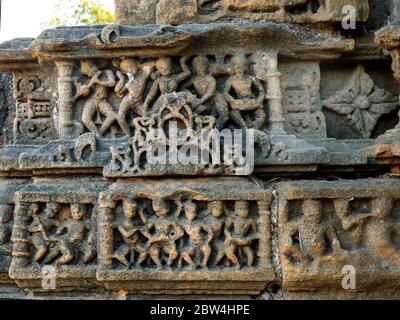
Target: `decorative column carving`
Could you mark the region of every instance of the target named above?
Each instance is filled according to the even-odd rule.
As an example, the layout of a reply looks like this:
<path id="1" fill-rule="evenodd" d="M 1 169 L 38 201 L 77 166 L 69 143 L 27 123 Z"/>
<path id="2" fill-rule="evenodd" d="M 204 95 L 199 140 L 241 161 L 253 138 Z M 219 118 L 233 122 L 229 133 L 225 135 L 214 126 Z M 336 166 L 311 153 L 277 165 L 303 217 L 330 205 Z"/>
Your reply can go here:
<path id="1" fill-rule="evenodd" d="M 255 67 L 255 73 L 258 78 L 266 83 L 267 89 L 266 87 L 267 94 L 266 98 L 269 102 L 269 128 L 271 133 L 280 134 L 285 134 L 284 124 L 285 120 L 282 105 L 281 75 L 278 69 L 278 51 L 274 50 L 269 51 L 261 54 L 261 58 Z"/>
<path id="2" fill-rule="evenodd" d="M 58 80 L 59 100 L 58 104 L 59 118 L 59 123 L 58 127 L 60 138 L 73 138 L 79 135 L 82 131 L 82 125 L 74 120 L 74 112 L 75 98 L 73 94 L 74 88 L 74 77 L 73 79 L 74 69 L 75 65 L 73 61 L 65 60 L 63 61 L 57 61 L 56 63 L 58 70 Z"/>

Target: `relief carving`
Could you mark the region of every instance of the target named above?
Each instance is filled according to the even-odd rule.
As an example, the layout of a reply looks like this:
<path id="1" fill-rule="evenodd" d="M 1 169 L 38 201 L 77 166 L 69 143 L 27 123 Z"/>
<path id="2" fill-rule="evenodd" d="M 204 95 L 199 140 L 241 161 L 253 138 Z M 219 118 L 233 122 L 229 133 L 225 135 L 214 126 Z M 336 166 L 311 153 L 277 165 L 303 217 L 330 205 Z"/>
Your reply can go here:
<path id="1" fill-rule="evenodd" d="M 211 269 L 220 266 L 237 268 L 252 267 L 256 262 L 257 232 L 257 216 L 250 217 L 250 204 L 245 201 L 236 201 L 230 211 L 224 201 L 217 201 L 205 203 L 198 203 L 190 199 L 182 200 L 141 199 L 133 200 L 127 199 L 122 202 L 123 217 L 119 217 L 116 213 L 114 230 L 118 231 L 119 236 L 115 241 L 123 241 L 114 251 L 113 256 L 120 264 L 128 268 L 155 268 L 161 270 L 170 268 L 185 269 Z M 201 211 L 200 207 L 204 207 Z"/>
<path id="2" fill-rule="evenodd" d="M 248 200 L 243 199 L 231 200 L 212 196 L 219 183 L 223 186 L 231 186 L 234 193 L 241 193 L 230 179 L 220 180 L 203 190 L 207 179 L 189 179 L 184 191 L 180 189 L 179 184 L 169 181 L 163 189 L 153 180 L 142 180 L 117 183 L 100 195 L 99 233 L 100 237 L 100 266 L 98 277 L 106 282 L 106 286 L 113 287 L 121 279 L 129 279 L 125 286 L 131 290 L 137 290 L 153 278 L 161 281 L 155 287 L 163 286 L 162 282 L 167 276 L 169 280 L 186 279 L 197 283 L 205 272 L 209 273 L 207 291 L 226 290 L 225 286 L 216 287 L 212 280 L 222 277 L 227 279 L 235 274 L 240 278 L 253 273 L 253 280 L 259 277 L 255 275 L 269 264 L 266 244 L 269 238 L 264 231 L 268 224 L 269 202 L 266 194 L 254 193 L 255 198 Z M 185 287 L 177 282 L 177 293 Z M 239 179 L 251 189 L 254 185 Z M 136 280 L 142 280 L 138 287 Z M 131 186 L 128 192 L 127 183 Z"/>
<path id="3" fill-rule="evenodd" d="M 281 256 L 281 261 L 287 283 L 288 288 L 296 288 L 295 282 L 302 277 L 308 286 L 312 281 L 314 286 L 331 284 L 340 288 L 340 281 L 335 281 L 343 266 L 348 265 L 354 266 L 358 272 L 359 289 L 372 285 L 375 280 L 384 281 L 379 277 L 384 272 L 398 274 L 400 266 L 400 253 L 398 249 L 398 241 L 400 233 L 399 214 L 399 201 L 396 193 L 397 187 L 397 180 L 375 180 L 376 184 L 387 189 L 377 187 L 367 188 L 368 180 L 357 182 L 322 182 L 317 186 L 321 191 L 319 197 L 314 191 L 307 191 L 309 195 L 297 196 L 311 183 L 307 183 L 302 187 L 296 183 L 281 184 L 281 190 L 284 197 L 279 205 L 280 218 L 279 229 L 280 235 L 279 248 Z M 349 186 L 361 185 L 365 183 L 356 196 L 350 197 L 346 194 Z M 330 188 L 337 186 L 335 192 Z"/>
<path id="4" fill-rule="evenodd" d="M 35 39 L 18 39 L 0 45 L 0 72 L 12 72 L 15 107 L 11 109 L 8 95 L 0 85 L 0 127 L 8 127 L 13 120 L 14 144 L 0 143 L 0 203 L 0 299 L 7 295 L 2 288 L 15 286 L 46 297 L 135 298 L 139 295 L 225 297 L 290 298 L 292 293 L 315 298 L 352 296 L 399 295 L 400 247 L 400 183 L 398 179 L 400 150 L 398 113 L 399 91 L 389 69 L 391 55 L 394 78 L 400 81 L 400 23 L 388 21 L 398 16 L 399 6 L 391 0 L 116 0 L 116 24 L 93 26 L 61 27 L 45 31 Z M 357 289 L 344 292 L 342 267 L 353 266 L 357 274 Z M 54 270 L 57 279 L 54 293 L 41 286 L 45 269 Z M 372 29 L 386 23 L 390 23 L 376 34 L 376 44 L 372 43 Z M 384 2 L 390 6 L 386 15 Z"/>
<path id="5" fill-rule="evenodd" d="M 57 290 L 61 291 L 70 288 L 77 288 L 88 289 L 96 286 L 95 277 L 97 262 L 97 216 L 98 212 L 97 199 L 99 190 L 108 185 L 103 181 L 88 178 L 83 181 L 62 180 L 48 186 L 44 180 L 40 184 L 35 183 L 27 186 L 16 195 L 17 201 L 15 213 L 15 222 L 12 235 L 13 251 L 13 258 L 10 270 L 10 275 L 21 287 L 34 288 L 41 288 L 42 271 L 44 267 L 53 267 L 56 273 L 64 281 L 58 281 Z"/>
<path id="6" fill-rule="evenodd" d="M 0 125 L 1 127 L 5 127 L 5 122 L 7 110 L 6 103 L 5 89 L 3 84 L 0 80 Z M 2 131 L 0 134 L 0 146 L 2 146 L 4 142 L 5 141 L 3 141 L 5 137 L 3 136 L 4 134 Z"/>
<path id="7" fill-rule="evenodd" d="M 11 236 L 13 224 L 13 216 L 14 206 L 6 203 L 4 204 L 0 204 L 0 281 L 4 279 L 2 273 L 7 273 L 9 267 L 11 262 L 12 252 Z"/>
<path id="8" fill-rule="evenodd" d="M 52 91 L 50 80 L 47 76 L 27 75 L 21 74 L 20 77 L 17 73 L 14 77 L 14 97 L 16 101 L 16 115 L 14 121 L 14 142 L 21 144 L 42 144 L 49 141 L 57 136 L 54 124 L 53 116 L 53 112 L 55 108 L 55 101 Z"/>
<path id="9" fill-rule="evenodd" d="M 251 58 L 243 54 L 238 54 L 230 58 L 229 64 L 222 61 L 220 56 L 211 66 L 207 57 L 203 56 L 191 57 L 185 56 L 180 58 L 177 66 L 171 57 L 161 57 L 152 61 L 129 58 L 113 61 L 112 65 L 106 61 L 94 61 L 82 60 L 79 74 L 74 79 L 77 94 L 74 98 L 77 102 L 77 106 L 82 109 L 82 122 L 88 131 L 94 133 L 97 137 L 110 138 L 132 137 L 136 134 L 131 130 L 137 117 L 152 116 L 158 114 L 164 103 L 165 95 L 173 93 L 185 93 L 189 98 L 192 112 L 199 116 L 213 116 L 216 120 L 216 128 L 221 129 L 226 127 L 243 129 L 250 128 L 263 130 L 266 119 L 265 107 L 266 103 L 265 85 L 256 77 L 250 69 Z M 190 58 L 191 66 L 187 66 Z"/>
<path id="10" fill-rule="evenodd" d="M 282 63 L 281 68 L 283 76 L 282 80 L 283 100 L 283 107 L 286 111 L 287 123 L 287 132 L 302 137 L 326 137 L 326 126 L 325 117 L 322 111 L 322 107 L 319 90 L 320 90 L 320 71 L 319 64 L 315 62 L 304 62 L 300 64 L 295 62 Z"/>
<path id="11" fill-rule="evenodd" d="M 111 105 L 108 101 L 108 89 L 116 87 L 116 80 L 113 71 L 106 69 L 102 69 L 96 65 L 93 61 L 87 60 L 85 61 L 81 61 L 81 71 L 82 75 L 86 76 L 90 79 L 87 83 L 83 84 L 76 82 L 77 94 L 76 98 L 87 97 L 87 98 L 83 107 L 82 120 L 83 123 L 89 131 L 96 134 L 97 136 L 104 135 L 111 125 L 116 119 L 115 113 Z M 93 120 L 95 114 L 97 117 L 96 123 L 101 125 L 99 130 Z M 102 117 L 106 118 L 103 120 L 100 118 Z"/>
<path id="12" fill-rule="evenodd" d="M 27 267 L 40 265 L 75 265 L 90 264 L 96 256 L 96 237 L 94 233 L 96 229 L 95 223 L 96 219 L 93 215 L 93 206 L 88 204 L 74 203 L 65 205 L 55 202 L 50 202 L 46 203 L 33 203 L 26 205 L 20 203 L 20 210 L 26 206 L 27 222 L 25 226 L 28 237 L 28 247 L 26 252 L 14 252 L 18 256 L 26 256 Z M 17 243 L 22 239 L 14 238 Z"/>
<path id="13" fill-rule="evenodd" d="M 344 117 L 345 121 L 357 132 L 365 139 L 370 138 L 372 132 L 381 116 L 387 114 L 396 109 L 399 105 L 398 97 L 383 89 L 378 87 L 371 78 L 365 71 L 363 65 L 358 65 L 349 83 L 350 87 L 346 87 L 341 91 L 336 93 L 334 96 L 327 99 L 322 102 L 324 108 L 340 115 Z"/>

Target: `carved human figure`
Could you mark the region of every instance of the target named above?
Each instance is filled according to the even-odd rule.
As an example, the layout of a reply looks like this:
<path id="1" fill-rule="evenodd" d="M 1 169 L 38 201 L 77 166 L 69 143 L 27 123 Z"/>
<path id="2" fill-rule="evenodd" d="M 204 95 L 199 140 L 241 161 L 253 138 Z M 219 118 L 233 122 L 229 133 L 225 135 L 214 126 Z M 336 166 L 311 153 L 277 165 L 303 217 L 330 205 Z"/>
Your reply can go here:
<path id="1" fill-rule="evenodd" d="M 60 225 L 60 221 L 56 219 L 61 209 L 61 205 L 56 202 L 47 202 L 45 210 L 45 219 L 41 223 L 47 239 L 46 242 L 48 246 L 48 249 L 45 257 L 43 262 L 47 264 L 51 262 L 58 256 L 59 252 L 57 246 L 57 241 L 51 241 L 51 234 L 53 229 L 57 229 Z"/>
<path id="2" fill-rule="evenodd" d="M 116 224 L 116 227 L 121 235 L 124 242 L 115 252 L 114 257 L 120 262 L 129 268 L 134 262 L 135 253 L 137 252 L 139 256 L 136 262 L 136 266 L 140 266 L 144 262 L 148 255 L 148 251 L 146 247 L 140 243 L 140 233 L 147 221 L 142 211 L 135 200 L 125 199 L 123 202 L 123 206 L 124 220 Z M 141 224 L 133 220 L 138 216 L 139 216 Z M 126 258 L 130 254 L 129 262 Z"/>
<path id="3" fill-rule="evenodd" d="M 354 247 L 361 247 L 363 244 L 363 232 L 364 226 L 368 218 L 372 217 L 372 212 L 368 212 L 364 214 L 352 214 L 350 206 L 350 202 L 349 199 L 336 199 L 334 203 L 336 213 L 339 218 L 342 225 L 343 230 L 349 233 L 352 243 Z"/>
<path id="4" fill-rule="evenodd" d="M 162 57 L 157 60 L 155 64 L 159 75 L 154 81 L 150 90 L 147 96 L 143 105 L 143 114 L 146 114 L 149 110 L 150 103 L 154 100 L 158 93 L 160 93 L 160 96 L 155 103 L 149 114 L 157 112 L 159 109 L 163 100 L 163 96 L 168 93 L 176 92 L 178 90 L 178 86 L 185 80 L 189 78 L 191 73 L 186 63 L 189 57 L 185 56 L 180 59 L 180 63 L 182 70 L 182 72 L 178 74 L 173 74 L 172 65 L 172 61 L 170 57 Z"/>
<path id="5" fill-rule="evenodd" d="M 395 221 L 390 217 L 393 210 L 393 199 L 388 196 L 383 196 L 373 200 L 372 207 L 372 216 L 368 218 L 364 226 L 364 238 L 365 243 L 371 252 L 380 260 L 390 261 L 398 267 L 400 266 L 400 254 L 393 243 L 392 236 L 394 232 L 399 232 L 400 230 L 399 226 L 394 223 Z"/>
<path id="6" fill-rule="evenodd" d="M 186 233 L 189 237 L 188 245 L 184 248 L 181 256 L 183 261 L 185 261 L 190 267 L 194 269 L 200 265 L 202 251 L 204 255 L 204 251 L 206 243 L 202 233 L 202 229 L 203 225 L 199 221 L 195 221 L 197 213 L 197 207 L 195 203 L 190 199 L 183 202 L 183 207 L 185 214 L 186 218 L 183 227 Z"/>
<path id="7" fill-rule="evenodd" d="M 84 255 L 82 259 L 85 263 L 89 262 L 93 257 L 93 248 L 87 244 L 82 244 L 86 233 L 86 226 L 83 220 L 86 213 L 85 205 L 77 203 L 73 203 L 71 206 L 71 218 L 68 219 L 61 223 L 57 230 L 53 239 L 57 242 L 57 247 L 61 254 L 61 256 L 55 261 L 60 264 L 69 264 L 75 257 L 76 253 L 75 251 L 79 248 L 81 249 Z"/>
<path id="8" fill-rule="evenodd" d="M 164 200 L 160 199 L 153 199 L 152 206 L 156 216 L 150 217 L 147 226 L 147 230 L 154 230 L 154 232 L 144 231 L 142 234 L 148 238 L 147 244 L 152 261 L 156 264 L 158 269 L 162 269 L 162 262 L 161 264 L 160 254 L 164 253 L 168 255 L 167 265 L 171 266 L 178 257 L 178 253 L 176 245 L 176 241 L 183 237 L 184 233 L 183 229 L 179 227 L 174 218 L 168 217 L 169 209 L 168 203 Z"/>
<path id="9" fill-rule="evenodd" d="M 246 201 L 236 201 L 234 207 L 234 217 L 231 217 L 227 220 L 224 231 L 225 235 L 225 254 L 228 259 L 237 269 L 241 269 L 241 263 L 236 255 L 237 250 L 244 254 L 246 257 L 247 266 L 252 266 L 255 258 L 253 250 L 251 246 L 254 240 L 258 238 L 256 237 L 257 229 L 257 222 L 249 218 L 249 203 Z"/>
<path id="10" fill-rule="evenodd" d="M 223 231 L 224 222 L 221 218 L 224 212 L 224 205 L 222 201 L 216 200 L 208 203 L 207 214 L 206 218 L 203 221 L 203 228 L 207 235 L 207 239 L 206 243 L 202 246 L 203 258 L 203 266 L 206 268 L 210 262 L 211 254 L 214 248 L 216 255 L 216 259 L 219 263 L 225 255 L 225 250 L 224 243 L 218 239 L 223 235 Z"/>
<path id="11" fill-rule="evenodd" d="M 3 204 L 1 205 L 0 206 L 0 256 L 2 255 L 11 256 L 12 248 L 12 246 L 10 240 L 12 229 L 13 206 L 7 204 Z"/>
<path id="12" fill-rule="evenodd" d="M 195 73 L 184 85 L 184 87 L 189 89 L 193 87 L 198 99 L 194 107 L 194 112 L 200 115 L 206 112 L 217 117 L 216 127 L 220 130 L 229 118 L 229 110 L 226 102 L 217 91 L 217 83 L 215 78 L 209 74 L 209 62 L 207 58 L 203 56 L 196 56 L 193 60 L 192 65 Z"/>
<path id="13" fill-rule="evenodd" d="M 54 252 L 53 241 L 49 237 L 46 230 L 50 230 L 54 227 L 58 228 L 59 224 L 55 218 L 61 207 L 58 203 L 54 202 L 49 202 L 46 206 L 45 213 L 45 217 L 44 221 L 40 221 L 40 209 L 38 204 L 36 203 L 31 204 L 28 209 L 28 214 L 32 219 L 32 221 L 28 227 L 28 230 L 31 234 L 31 242 L 36 251 L 34 256 L 34 260 L 39 263 L 45 257 L 45 263 L 49 262 L 55 254 Z"/>
<path id="14" fill-rule="evenodd" d="M 141 108 L 143 100 L 143 95 L 147 81 L 154 67 L 154 63 L 148 63 L 143 65 L 139 65 L 138 62 L 131 58 L 125 59 L 120 63 L 120 71 L 117 71 L 117 75 L 119 79 L 114 91 L 120 96 L 124 96 L 120 104 L 117 116 L 118 123 L 126 136 L 130 136 L 130 129 L 127 121 L 127 117 L 131 109 L 134 112 L 136 116 L 146 116 Z M 126 77 L 128 78 L 128 82 L 126 82 Z"/>
<path id="15" fill-rule="evenodd" d="M 239 128 L 244 129 L 248 128 L 261 129 L 266 119 L 266 115 L 263 109 L 263 104 L 265 97 L 265 91 L 261 82 L 255 77 L 248 74 L 249 66 L 248 60 L 244 54 L 236 54 L 232 59 L 233 75 L 229 77 L 224 86 L 224 93 L 226 101 L 230 104 L 230 118 Z"/>
<path id="16" fill-rule="evenodd" d="M 116 86 L 116 80 L 113 71 L 108 69 L 100 70 L 98 66 L 92 60 L 83 60 L 81 63 L 81 73 L 91 78 L 87 84 L 82 85 L 75 81 L 75 84 L 77 88 L 77 97 L 89 97 L 86 101 L 83 108 L 82 120 L 87 129 L 99 136 L 104 135 L 116 119 L 116 115 L 111 105 L 107 100 L 109 94 L 108 90 Z M 93 120 L 93 118 L 97 112 L 106 117 L 99 130 Z"/>
<path id="17" fill-rule="evenodd" d="M 302 261 L 306 260 L 311 261 L 322 256 L 327 253 L 327 248 L 332 248 L 332 251 L 336 254 L 344 253 L 341 247 L 335 231 L 333 227 L 322 222 L 322 201 L 312 199 L 308 199 L 303 202 L 302 211 L 304 215 L 303 219 L 296 229 L 296 233 L 292 234 L 288 244 L 289 245 L 283 246 L 283 253 L 288 256 L 297 261 Z M 296 243 L 293 243 L 294 237 L 296 237 Z"/>

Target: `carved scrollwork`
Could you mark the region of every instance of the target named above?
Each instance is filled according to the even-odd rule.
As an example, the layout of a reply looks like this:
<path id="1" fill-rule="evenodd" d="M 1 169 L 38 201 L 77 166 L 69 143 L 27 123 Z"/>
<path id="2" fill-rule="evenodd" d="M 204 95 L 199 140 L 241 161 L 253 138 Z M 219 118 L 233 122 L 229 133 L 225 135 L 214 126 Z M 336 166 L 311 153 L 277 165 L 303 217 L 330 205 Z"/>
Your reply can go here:
<path id="1" fill-rule="evenodd" d="M 37 76 L 23 75 L 15 80 L 14 91 L 14 96 L 16 100 L 16 116 L 14 120 L 14 139 L 16 143 L 21 143 L 40 144 L 55 138 L 57 135 L 53 121 L 53 111 L 55 103 L 54 98 L 51 94 L 50 85 L 48 79 L 44 80 Z"/>

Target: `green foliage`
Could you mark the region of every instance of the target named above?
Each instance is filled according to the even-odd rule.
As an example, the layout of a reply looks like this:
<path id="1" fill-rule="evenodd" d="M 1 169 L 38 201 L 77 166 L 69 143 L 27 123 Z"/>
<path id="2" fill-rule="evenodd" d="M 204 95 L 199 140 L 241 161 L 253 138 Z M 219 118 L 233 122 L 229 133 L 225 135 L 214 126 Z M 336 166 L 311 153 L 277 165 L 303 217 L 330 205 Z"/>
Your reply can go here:
<path id="1" fill-rule="evenodd" d="M 97 0 L 60 0 L 56 5 L 55 15 L 48 24 L 51 27 L 61 26 L 65 26 L 88 25 L 86 26 L 109 24 L 114 22 L 114 15 L 110 12 L 102 7 L 101 1 Z"/>

